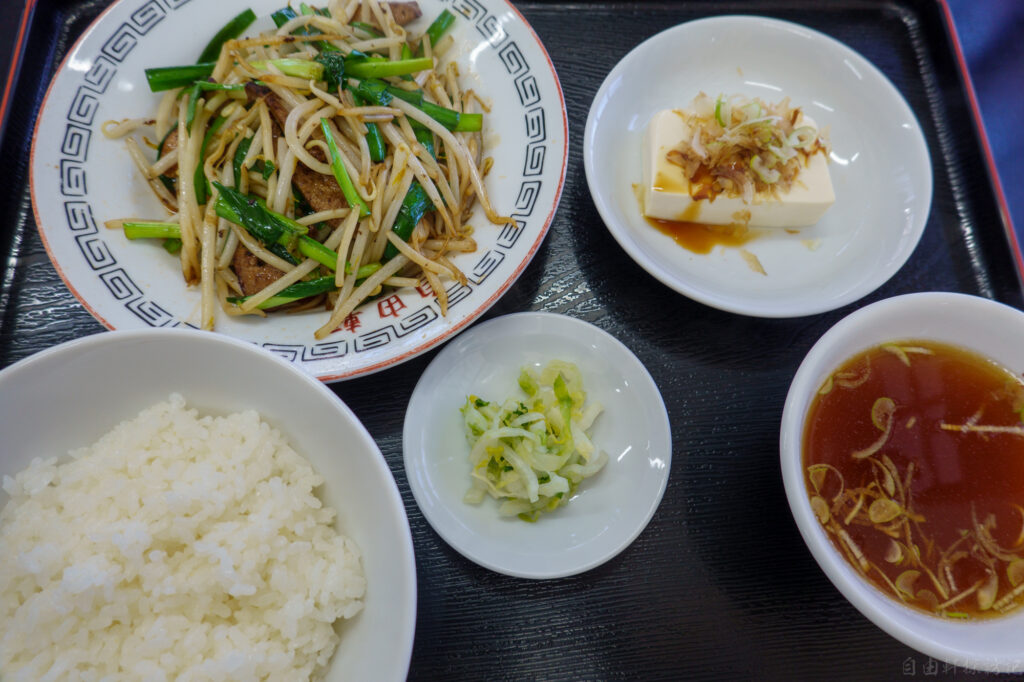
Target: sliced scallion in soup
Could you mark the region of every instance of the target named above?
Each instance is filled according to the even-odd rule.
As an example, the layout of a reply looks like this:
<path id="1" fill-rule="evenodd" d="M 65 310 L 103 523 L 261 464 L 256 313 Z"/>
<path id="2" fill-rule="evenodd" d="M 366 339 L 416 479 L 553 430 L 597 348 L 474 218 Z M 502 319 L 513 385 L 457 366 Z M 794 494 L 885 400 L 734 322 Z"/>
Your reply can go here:
<path id="1" fill-rule="evenodd" d="M 989 359 L 960 348 L 928 341 L 901 341 L 874 347 L 849 359 L 825 380 L 809 409 L 803 441 L 805 479 L 811 507 L 836 548 L 850 564 L 884 593 L 910 606 L 945 618 L 976 619 L 997 616 L 1024 605 L 1024 380 Z"/>

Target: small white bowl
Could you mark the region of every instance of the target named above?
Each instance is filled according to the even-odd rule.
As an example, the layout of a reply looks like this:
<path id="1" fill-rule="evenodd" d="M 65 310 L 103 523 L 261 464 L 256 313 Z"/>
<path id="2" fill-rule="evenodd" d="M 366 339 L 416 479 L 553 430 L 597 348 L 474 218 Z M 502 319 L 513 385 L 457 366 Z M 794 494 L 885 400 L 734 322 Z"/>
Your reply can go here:
<path id="1" fill-rule="evenodd" d="M 583 140 L 584 165 L 589 188 L 604 223 L 625 252 L 659 281 L 692 299 L 723 310 L 759 317 L 797 317 L 834 309 L 867 295 L 894 275 L 910 257 L 923 232 L 931 206 L 932 174 L 927 144 L 914 112 L 886 76 L 865 58 L 838 40 L 799 24 L 756 16 L 717 16 L 686 22 L 658 33 L 637 46 L 612 69 L 595 96 L 587 120 Z M 701 90 L 710 96 L 735 93 L 774 102 L 787 97 L 831 133 L 830 171 L 837 201 L 817 224 L 794 233 L 770 229 L 743 248 L 757 257 L 767 274 L 753 271 L 738 248 L 715 248 L 710 254 L 697 255 L 645 222 L 633 186 L 641 184 L 641 154 L 644 135 L 652 116 L 659 110 L 685 108 Z"/>
<path id="2" fill-rule="evenodd" d="M 667 412 L 658 388 L 644 366 L 627 347 L 606 332 L 582 320 L 550 313 L 528 312 L 501 316 L 476 326 L 452 341 L 432 362 L 419 381 L 408 405 L 403 438 L 405 467 L 414 497 L 428 522 L 448 544 L 475 563 L 505 575 L 543 580 L 577 574 L 598 566 L 624 550 L 646 526 L 662 499 L 671 466 L 671 435 Z M 480 505 L 465 504 L 463 497 L 470 484 L 469 448 L 459 410 L 469 393 L 500 402 L 515 394 L 521 366 L 540 368 L 554 358 L 575 363 L 581 371 L 588 402 L 597 401 L 605 407 L 594 426 L 592 442 L 610 456 L 603 470 L 583 482 L 569 503 L 531 523 L 499 516 L 497 501 L 487 496 Z"/>
<path id="3" fill-rule="evenodd" d="M 907 339 L 933 340 L 966 348 L 993 360 L 1017 374 L 1024 370 L 1024 312 L 984 298 L 952 293 L 917 293 L 883 300 L 854 312 L 832 327 L 811 349 L 795 375 L 785 403 L 780 434 L 781 465 L 787 497 L 800 532 L 819 565 L 844 596 L 870 620 L 901 642 L 930 656 L 961 667 L 1000 672 L 1024 672 L 1024 611 L 989 620 L 962 622 L 941 619 L 911 609 L 890 598 L 861 577 L 834 548 L 811 509 L 803 475 L 802 447 L 805 419 L 811 401 L 827 375 L 856 353 L 892 340 Z"/>
<path id="4" fill-rule="evenodd" d="M 348 407 L 325 386 L 286 361 L 254 345 L 216 334 L 183 329 L 101 333 L 45 350 L 0 371 L 0 431 L 4 441 L 0 453 L 0 477 L 25 469 L 34 457 L 66 456 L 70 449 L 90 445 L 121 421 L 134 418 L 143 409 L 166 399 L 173 391 L 182 394 L 188 406 L 205 414 L 226 414 L 254 408 L 326 479 L 318 496 L 338 512 L 338 528 L 359 545 L 368 585 L 363 611 L 345 624 L 341 643 L 333 659 L 326 680 L 405 680 L 408 670 L 415 628 L 416 582 L 412 540 L 403 504 L 390 470 L 375 442 Z M 0 490 L 0 506 L 8 497 Z"/>

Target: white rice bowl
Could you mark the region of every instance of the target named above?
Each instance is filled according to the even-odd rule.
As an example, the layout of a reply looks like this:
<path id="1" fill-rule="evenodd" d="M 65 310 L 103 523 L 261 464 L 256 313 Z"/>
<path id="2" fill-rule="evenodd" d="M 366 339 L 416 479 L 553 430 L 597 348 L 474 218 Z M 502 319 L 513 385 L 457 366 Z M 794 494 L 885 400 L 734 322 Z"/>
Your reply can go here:
<path id="1" fill-rule="evenodd" d="M 265 350 L 218 335 L 180 329 L 105 333 L 46 350 L 0 371 L 0 483 L 0 677 L 4 680 L 304 680 L 322 674 L 324 680 L 402 680 L 407 676 L 415 623 L 415 566 L 405 509 L 386 462 L 370 436 L 347 407 L 329 389 Z"/>

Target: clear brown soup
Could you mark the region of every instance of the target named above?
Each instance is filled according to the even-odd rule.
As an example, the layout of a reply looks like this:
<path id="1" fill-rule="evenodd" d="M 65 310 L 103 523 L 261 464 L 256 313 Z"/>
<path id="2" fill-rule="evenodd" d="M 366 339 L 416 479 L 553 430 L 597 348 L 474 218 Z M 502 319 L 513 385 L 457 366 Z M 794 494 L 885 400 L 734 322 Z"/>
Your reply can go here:
<path id="1" fill-rule="evenodd" d="M 836 549 L 880 590 L 910 606 L 947 618 L 983 619 L 1012 611 L 1024 602 L 1024 385 L 1020 378 L 986 358 L 955 347 L 923 341 L 902 341 L 868 350 L 848 360 L 828 378 L 809 408 L 803 443 L 805 482 L 814 509 Z"/>

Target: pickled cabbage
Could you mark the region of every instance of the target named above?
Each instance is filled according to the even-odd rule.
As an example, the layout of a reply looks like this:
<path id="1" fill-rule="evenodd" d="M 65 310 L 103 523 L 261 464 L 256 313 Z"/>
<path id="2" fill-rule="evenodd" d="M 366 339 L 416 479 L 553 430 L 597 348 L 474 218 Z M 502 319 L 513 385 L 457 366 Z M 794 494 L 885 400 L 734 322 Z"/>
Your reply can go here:
<path id="1" fill-rule="evenodd" d="M 570 501 L 581 482 L 601 470 L 608 460 L 606 452 L 596 450 L 589 433 L 595 420 L 602 412 L 602 406 L 595 402 L 587 403 L 581 374 L 574 364 L 554 359 L 539 373 L 529 367 L 522 367 L 518 382 L 522 393 L 499 404 L 470 394 L 460 410 L 463 416 L 466 436 L 471 448 L 470 457 L 472 483 L 464 498 L 465 503 L 480 504 L 487 494 L 500 501 L 499 514 L 534 522 L 542 513 L 553 511 Z"/>

